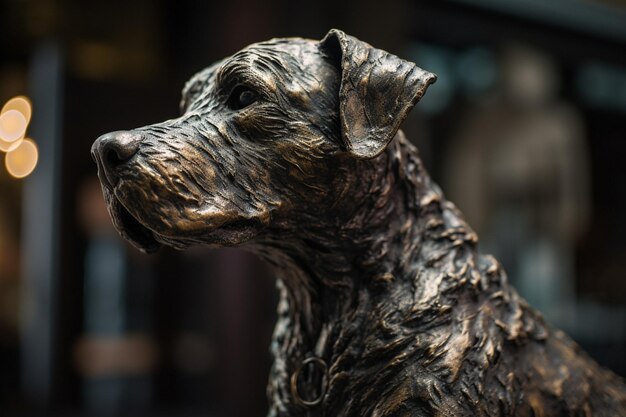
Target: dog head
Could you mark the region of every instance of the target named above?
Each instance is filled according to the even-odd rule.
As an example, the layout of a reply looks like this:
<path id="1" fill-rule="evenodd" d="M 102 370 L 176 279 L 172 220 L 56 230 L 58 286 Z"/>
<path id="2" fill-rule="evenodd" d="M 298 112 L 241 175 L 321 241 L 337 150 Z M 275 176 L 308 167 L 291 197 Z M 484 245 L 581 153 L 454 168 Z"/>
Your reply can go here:
<path id="1" fill-rule="evenodd" d="M 179 248 L 194 244 L 225 246 L 240 244 L 289 220 L 304 220 L 304 213 L 322 210 L 332 202 L 344 171 L 340 168 L 351 160 L 376 158 L 393 138 L 406 115 L 436 77 L 411 63 L 369 45 L 338 30 L 331 30 L 323 40 L 277 39 L 252 45 L 196 74 L 185 86 L 181 103 L 182 117 L 128 131 L 113 132 L 97 139 L 92 148 L 109 211 L 119 232 L 142 251 L 150 252 L 165 244 Z"/>

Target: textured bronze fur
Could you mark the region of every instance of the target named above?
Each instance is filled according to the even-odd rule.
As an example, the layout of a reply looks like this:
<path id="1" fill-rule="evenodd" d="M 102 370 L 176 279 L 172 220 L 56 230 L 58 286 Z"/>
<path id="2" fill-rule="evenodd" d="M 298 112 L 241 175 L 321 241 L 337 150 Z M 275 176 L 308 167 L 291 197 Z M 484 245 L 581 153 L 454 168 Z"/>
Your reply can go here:
<path id="1" fill-rule="evenodd" d="M 281 39 L 255 44 L 195 75 L 184 88 L 181 117 L 127 132 L 115 132 L 99 138 L 92 147 L 110 212 L 119 231 L 142 251 L 154 251 L 163 243 L 180 249 L 191 245 L 240 246 L 255 252 L 275 268 L 280 296 L 278 319 L 271 347 L 275 360 L 269 380 L 270 416 L 626 416 L 626 389 L 623 381 L 591 360 L 562 332 L 552 329 L 515 292 L 495 258 L 478 253 L 476 235 L 427 174 L 416 151 L 397 127 L 436 76 L 334 29 L 323 40 Z M 256 101 L 242 108 L 232 107 L 232 96 L 242 86 L 256 93 Z M 305 359 L 318 370 L 302 368 Z"/>

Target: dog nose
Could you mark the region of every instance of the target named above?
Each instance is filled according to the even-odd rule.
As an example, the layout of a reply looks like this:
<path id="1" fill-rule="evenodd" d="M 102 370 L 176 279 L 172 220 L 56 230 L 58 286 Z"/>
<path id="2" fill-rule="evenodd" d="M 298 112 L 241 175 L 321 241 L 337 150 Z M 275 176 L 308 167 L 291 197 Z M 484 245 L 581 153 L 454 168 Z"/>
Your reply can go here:
<path id="1" fill-rule="evenodd" d="M 91 153 L 93 158 L 109 185 L 114 186 L 118 179 L 118 172 L 120 167 L 137 153 L 141 139 L 141 135 L 135 132 L 127 131 L 119 131 L 106 134 L 98 138 L 92 146 Z"/>

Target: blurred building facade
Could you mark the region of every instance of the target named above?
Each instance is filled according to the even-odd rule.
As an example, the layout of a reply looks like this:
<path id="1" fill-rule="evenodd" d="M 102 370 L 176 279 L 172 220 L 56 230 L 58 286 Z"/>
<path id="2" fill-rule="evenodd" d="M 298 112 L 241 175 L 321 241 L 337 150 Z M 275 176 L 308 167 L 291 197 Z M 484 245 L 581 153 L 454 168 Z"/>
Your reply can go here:
<path id="1" fill-rule="evenodd" d="M 333 26 L 439 74 L 439 78 L 403 126 L 417 145 L 430 172 L 477 230 L 483 249 L 496 254 L 523 295 L 544 311 L 549 321 L 565 329 L 602 364 L 626 376 L 626 214 L 626 172 L 622 160 L 626 150 L 626 9 L 616 2 L 447 0 L 438 2 L 402 1 L 290 2 L 285 0 L 214 2 L 182 0 L 116 2 L 100 1 L 9 0 L 0 4 L 0 102 L 24 93 L 33 99 L 33 135 L 40 145 L 40 164 L 26 180 L 16 180 L 0 169 L 0 415 L 168 415 L 261 416 L 265 414 L 265 384 L 270 361 L 268 350 L 275 308 L 272 274 L 253 256 L 236 250 L 178 252 L 166 249 L 153 256 L 141 255 L 114 234 L 102 204 L 89 151 L 94 138 L 109 131 L 135 127 L 177 116 L 181 86 L 195 71 L 253 42 L 281 36 L 320 38 Z"/>

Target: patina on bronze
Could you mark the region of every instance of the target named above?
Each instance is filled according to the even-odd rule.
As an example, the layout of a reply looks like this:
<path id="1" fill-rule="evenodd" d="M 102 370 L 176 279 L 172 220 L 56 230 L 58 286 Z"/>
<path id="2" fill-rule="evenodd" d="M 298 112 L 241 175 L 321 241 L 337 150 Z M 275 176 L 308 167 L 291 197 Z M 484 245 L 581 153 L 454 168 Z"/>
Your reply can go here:
<path id="1" fill-rule="evenodd" d="M 141 250 L 150 253 L 163 244 L 179 248 L 202 244 L 213 247 L 240 246 L 258 254 L 275 268 L 280 296 L 278 319 L 271 347 L 275 359 L 269 380 L 270 416 L 611 416 L 626 415 L 626 387 L 620 378 L 591 361 L 564 333 L 552 329 L 514 291 L 495 258 L 478 253 L 476 236 L 453 204 L 446 200 L 426 172 L 415 149 L 397 128 L 436 77 L 412 64 L 334 29 L 323 40 L 277 39 L 252 45 L 195 75 L 184 88 L 181 117 L 156 124 L 100 137 L 92 150 L 112 218 L 119 232 Z"/>

